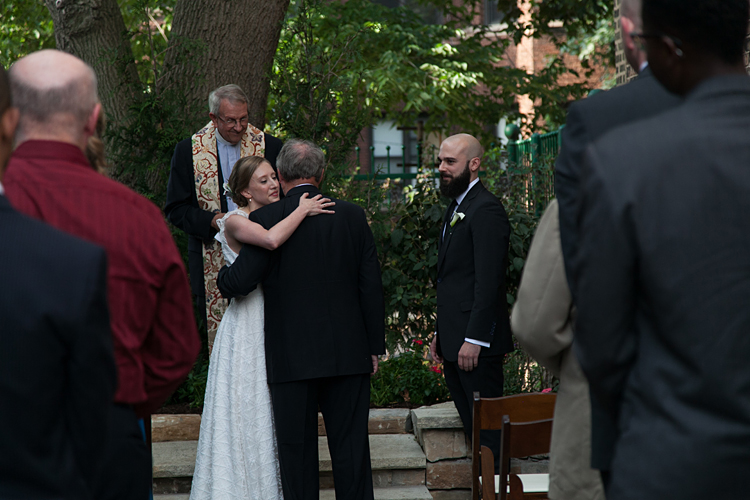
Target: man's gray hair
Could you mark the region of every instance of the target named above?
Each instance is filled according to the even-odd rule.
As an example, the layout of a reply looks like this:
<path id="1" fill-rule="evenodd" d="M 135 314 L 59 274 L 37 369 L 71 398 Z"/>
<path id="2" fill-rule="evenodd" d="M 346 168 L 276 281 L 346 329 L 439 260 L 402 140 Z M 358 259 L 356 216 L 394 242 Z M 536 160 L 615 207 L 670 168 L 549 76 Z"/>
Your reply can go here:
<path id="1" fill-rule="evenodd" d="M 222 100 L 226 100 L 233 104 L 240 103 L 248 104 L 248 98 L 242 89 L 237 84 L 229 84 L 213 90 L 209 95 L 208 101 L 210 114 L 218 115 L 220 106 Z"/>
<path id="2" fill-rule="evenodd" d="M 15 66 L 11 66 L 9 73 L 11 92 L 14 104 L 19 110 L 23 121 L 29 120 L 39 123 L 45 122 L 52 116 L 60 114 L 71 114 L 78 123 L 85 123 L 98 101 L 96 74 L 92 68 L 86 64 L 86 72 L 79 77 L 71 80 L 64 85 L 44 88 L 38 88 L 18 75 L 14 70 Z"/>
<path id="3" fill-rule="evenodd" d="M 288 182 L 300 179 L 315 178 L 318 182 L 322 178 L 323 172 L 326 163 L 324 151 L 314 143 L 310 141 L 302 139 L 291 139 L 284 144 L 277 158 L 277 166 L 279 173 L 284 180 Z"/>

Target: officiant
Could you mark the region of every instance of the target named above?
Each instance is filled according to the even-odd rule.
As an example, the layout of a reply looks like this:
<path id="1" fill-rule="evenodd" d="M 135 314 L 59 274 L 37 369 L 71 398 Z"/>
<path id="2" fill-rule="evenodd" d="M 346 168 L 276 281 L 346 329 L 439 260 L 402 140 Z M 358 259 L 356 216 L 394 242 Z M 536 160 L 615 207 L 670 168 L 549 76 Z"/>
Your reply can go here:
<path id="1" fill-rule="evenodd" d="M 237 160 L 247 156 L 264 156 L 276 170 L 276 158 L 283 144 L 281 140 L 262 131 L 248 122 L 248 97 L 238 85 L 231 84 L 217 88 L 210 93 L 208 98 L 210 122 L 192 136 L 178 143 L 172 158 L 164 212 L 170 222 L 188 234 L 189 271 L 191 288 L 208 333 L 208 343 L 211 347 L 226 305 L 216 286 L 216 277 L 224 262 L 220 246 L 213 238 L 218 231 L 217 222 L 227 212 L 237 208 L 224 191 L 224 184 Z"/>

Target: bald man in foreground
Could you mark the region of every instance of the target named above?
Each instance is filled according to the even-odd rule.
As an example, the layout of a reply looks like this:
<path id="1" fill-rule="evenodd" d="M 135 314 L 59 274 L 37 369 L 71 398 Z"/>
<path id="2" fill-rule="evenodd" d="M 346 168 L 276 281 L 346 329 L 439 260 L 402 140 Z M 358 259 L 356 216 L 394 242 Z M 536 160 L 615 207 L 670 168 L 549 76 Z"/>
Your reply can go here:
<path id="1" fill-rule="evenodd" d="M 437 272 L 437 330 L 430 347 L 433 358 L 443 362 L 446 382 L 461 418 L 467 436 L 471 436 L 473 392 L 478 390 L 482 397 L 500 397 L 503 392 L 503 355 L 513 349 L 506 301 L 505 276 L 510 230 L 507 215 L 501 202 L 483 186 L 478 176 L 484 151 L 477 139 L 467 133 L 448 137 L 441 145 L 439 153 L 440 188 L 443 195 L 452 199 L 447 211 L 440 232 Z M 499 452 L 499 432 L 482 433 L 482 445 L 489 446 L 497 457 Z"/>
<path id="2" fill-rule="evenodd" d="M 185 268 L 159 208 L 148 200 L 122 185 L 98 173 L 89 163 L 83 151 L 90 136 L 94 133 L 100 108 L 94 71 L 77 57 L 55 50 L 43 50 L 20 59 L 10 69 L 11 90 L 20 115 L 15 147 L 4 180 L 7 198 L 18 211 L 105 248 L 108 257 L 107 276 L 108 302 L 118 381 L 104 440 L 104 457 L 99 464 L 104 472 L 94 484 L 92 497 L 98 499 L 147 499 L 151 486 L 151 455 L 139 427 L 139 419 L 150 419 L 150 413 L 159 408 L 190 371 L 200 348 Z M 48 246 L 48 254 L 55 255 L 58 249 Z M 65 304 L 64 297 L 60 297 L 60 308 Z"/>

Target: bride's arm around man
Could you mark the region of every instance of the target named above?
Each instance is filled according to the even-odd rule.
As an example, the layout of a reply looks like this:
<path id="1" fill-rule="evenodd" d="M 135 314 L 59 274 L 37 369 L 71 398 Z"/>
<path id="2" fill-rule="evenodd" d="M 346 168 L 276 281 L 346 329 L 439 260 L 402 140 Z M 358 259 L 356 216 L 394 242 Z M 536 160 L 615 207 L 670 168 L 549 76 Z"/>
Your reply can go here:
<path id="1" fill-rule="evenodd" d="M 271 392 L 285 499 L 302 497 L 304 492 L 317 490 L 317 425 L 309 425 L 316 420 L 319 406 L 326 424 L 337 498 L 373 499 L 367 424 L 369 405 L 369 376 L 377 367 L 377 356 L 385 352 L 384 329 L 384 306 L 381 277 L 374 240 L 362 207 L 340 200 L 333 200 L 335 214 L 319 217 L 307 217 L 279 250 L 270 251 L 245 244 L 233 266 L 221 270 L 218 280 L 219 289 L 228 298 L 249 293 L 258 283 L 262 283 L 265 299 L 266 364 Z M 286 198 L 250 213 L 250 219 L 269 229 L 298 207 L 302 195 L 317 196 L 324 172 L 325 156 L 321 149 L 309 141 L 289 140 L 277 158 L 279 178 Z"/>

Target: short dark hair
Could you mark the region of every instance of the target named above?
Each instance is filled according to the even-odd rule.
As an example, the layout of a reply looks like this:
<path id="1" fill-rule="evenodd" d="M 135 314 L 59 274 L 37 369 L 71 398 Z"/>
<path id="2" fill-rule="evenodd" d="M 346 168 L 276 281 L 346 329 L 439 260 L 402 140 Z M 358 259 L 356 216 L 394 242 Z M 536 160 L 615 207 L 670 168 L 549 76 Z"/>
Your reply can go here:
<path id="1" fill-rule="evenodd" d="M 6 110 L 12 106 L 12 101 L 11 97 L 9 80 L 7 72 L 4 67 L 0 66 L 0 117 L 6 112 Z"/>
<path id="2" fill-rule="evenodd" d="M 718 57 L 724 62 L 732 64 L 742 60 L 744 56 L 744 46 L 747 35 L 750 6 L 747 0 L 642 0 L 642 16 L 644 25 L 664 31 L 690 44 Z"/>

